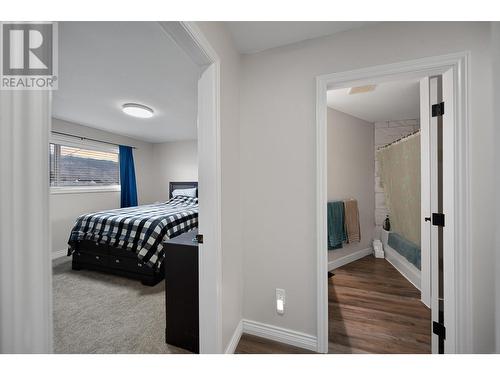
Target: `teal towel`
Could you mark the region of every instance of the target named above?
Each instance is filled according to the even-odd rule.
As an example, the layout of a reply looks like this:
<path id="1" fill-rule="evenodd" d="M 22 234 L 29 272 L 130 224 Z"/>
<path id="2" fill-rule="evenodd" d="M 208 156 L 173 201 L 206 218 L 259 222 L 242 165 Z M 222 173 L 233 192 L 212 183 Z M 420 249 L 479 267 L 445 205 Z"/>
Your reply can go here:
<path id="1" fill-rule="evenodd" d="M 327 206 L 328 236 L 328 248 L 329 250 L 341 248 L 343 243 L 347 238 L 344 222 L 344 203 L 341 201 L 337 201 L 333 202 L 328 202 Z"/>

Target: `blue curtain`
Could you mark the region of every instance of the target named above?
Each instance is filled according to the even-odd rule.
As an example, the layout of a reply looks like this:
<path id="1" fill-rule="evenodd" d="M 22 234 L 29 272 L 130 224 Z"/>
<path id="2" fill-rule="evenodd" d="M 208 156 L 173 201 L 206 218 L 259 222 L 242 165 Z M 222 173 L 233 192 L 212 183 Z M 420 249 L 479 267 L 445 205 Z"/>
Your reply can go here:
<path id="1" fill-rule="evenodd" d="M 119 164 L 120 172 L 121 194 L 121 206 L 122 208 L 126 207 L 137 206 L 137 190 L 135 172 L 132 148 L 128 146 L 119 145 Z"/>

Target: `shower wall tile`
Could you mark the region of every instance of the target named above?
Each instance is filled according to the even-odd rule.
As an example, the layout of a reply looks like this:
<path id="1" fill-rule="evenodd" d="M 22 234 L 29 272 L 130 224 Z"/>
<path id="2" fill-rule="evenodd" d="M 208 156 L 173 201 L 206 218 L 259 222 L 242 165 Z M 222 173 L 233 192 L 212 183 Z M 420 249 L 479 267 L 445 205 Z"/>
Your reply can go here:
<path id="1" fill-rule="evenodd" d="M 376 174 L 375 181 L 375 193 L 384 193 L 384 190 L 381 184 L 381 180 L 379 176 L 377 175 Z"/>
<path id="2" fill-rule="evenodd" d="M 386 208 L 385 193 L 383 192 L 378 192 L 380 193 L 375 193 L 375 207 L 378 208 Z"/>
<path id="3" fill-rule="evenodd" d="M 383 223 L 385 219 L 389 212 L 386 208 L 376 208 L 375 211 L 375 224 L 378 225 L 383 225 Z"/>

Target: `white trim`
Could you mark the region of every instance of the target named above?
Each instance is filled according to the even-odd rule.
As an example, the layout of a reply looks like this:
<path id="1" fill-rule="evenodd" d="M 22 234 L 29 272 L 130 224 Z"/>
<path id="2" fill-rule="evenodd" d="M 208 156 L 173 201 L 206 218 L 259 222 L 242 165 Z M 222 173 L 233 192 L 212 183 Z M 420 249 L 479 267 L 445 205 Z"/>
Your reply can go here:
<path id="1" fill-rule="evenodd" d="M 317 347 L 317 338 L 311 335 L 296 331 L 271 325 L 249 320 L 243 319 L 243 332 L 252 335 L 271 340 L 294 346 L 313 351 L 316 351 Z"/>
<path id="2" fill-rule="evenodd" d="M 328 353 L 328 295 L 327 272 L 328 267 L 327 218 L 327 214 L 326 210 L 327 204 L 327 119 L 326 115 L 327 109 L 327 87 L 328 79 L 317 77 L 316 82 L 317 86 L 316 99 L 317 104 L 316 113 L 316 161 L 317 165 L 316 178 L 317 193 L 316 212 L 317 256 L 317 273 L 316 277 L 317 287 L 317 352 L 322 353 Z"/>
<path id="3" fill-rule="evenodd" d="M 421 291 L 421 271 L 412 264 L 405 258 L 402 256 L 394 249 L 388 245 L 384 245 L 385 259 L 404 277 L 420 291 Z M 423 300 L 421 301 L 425 304 Z M 430 306 L 426 304 L 428 307 Z"/>
<path id="4" fill-rule="evenodd" d="M 243 322 L 241 319 L 240 321 L 236 327 L 234 332 L 224 352 L 226 354 L 234 354 L 235 351 L 238 345 L 242 335 L 243 331 Z"/>
<path id="5" fill-rule="evenodd" d="M 224 349 L 222 341 L 222 259 L 221 220 L 221 141 L 220 118 L 220 91 L 221 63 L 219 57 L 195 22 L 179 22 L 180 27 L 167 28 L 170 34 L 176 28 L 180 34 L 171 37 L 177 42 L 184 40 L 194 43 L 201 53 L 201 58 L 205 57 L 204 61 L 198 64 L 207 69 L 213 68 L 214 72 L 211 77 L 211 92 L 214 96 L 209 98 L 213 107 L 213 118 L 205 120 L 215 126 L 212 130 L 215 135 L 215 150 L 210 150 L 214 153 L 215 161 L 215 176 L 211 176 L 211 182 L 215 188 L 216 194 L 211 199 L 211 205 L 216 207 L 216 212 L 209 213 L 206 217 L 210 217 L 210 223 L 211 233 L 205 233 L 205 237 L 213 237 L 212 246 L 202 245 L 199 257 L 199 295 L 200 323 L 199 327 L 200 353 L 223 353 Z M 164 29 L 166 23 L 160 23 Z M 182 47 L 193 49 L 188 46 Z M 202 214 L 200 209 L 200 220 Z"/>
<path id="6" fill-rule="evenodd" d="M 373 254 L 373 249 L 371 248 L 366 248 L 364 249 L 358 250 L 346 255 L 332 261 L 328 261 L 328 271 L 331 271 L 342 266 L 360 259 L 366 256 Z M 331 250 L 334 251 L 336 250 Z"/>
<path id="7" fill-rule="evenodd" d="M 50 187 L 50 194 L 71 194 L 92 193 L 115 192 L 121 192 L 121 185 L 110 185 L 108 186 L 98 186 L 94 187 L 88 186 L 61 187 Z"/>
<path id="8" fill-rule="evenodd" d="M 52 261 L 53 260 L 60 258 L 61 258 L 67 255 L 68 251 L 67 247 L 66 249 L 59 250 L 55 251 L 54 250 L 51 254 Z"/>
<path id="9" fill-rule="evenodd" d="M 326 352 L 328 345 L 328 287 L 326 273 L 328 261 L 327 255 L 326 216 L 326 157 L 326 136 L 327 116 L 326 95 L 327 89 L 359 86 L 369 83 L 376 83 L 390 80 L 421 77 L 433 75 L 440 75 L 452 68 L 455 88 L 454 107 L 454 137 L 448 138 L 454 140 L 454 184 L 453 188 L 454 200 L 453 208 L 454 218 L 454 226 L 448 226 L 448 236 L 454 240 L 454 257 L 451 270 L 446 273 L 445 285 L 453 285 L 454 289 L 446 302 L 454 307 L 454 314 L 446 324 L 447 334 L 446 353 L 467 353 L 472 351 L 471 261 L 470 224 L 470 201 L 469 148 L 470 128 L 469 123 L 470 103 L 468 94 L 470 86 L 470 52 L 464 52 L 440 56 L 432 57 L 344 72 L 323 75 L 316 78 L 317 89 L 316 112 L 316 158 L 317 162 L 316 173 L 317 194 L 316 211 L 317 237 L 317 320 L 318 352 Z"/>

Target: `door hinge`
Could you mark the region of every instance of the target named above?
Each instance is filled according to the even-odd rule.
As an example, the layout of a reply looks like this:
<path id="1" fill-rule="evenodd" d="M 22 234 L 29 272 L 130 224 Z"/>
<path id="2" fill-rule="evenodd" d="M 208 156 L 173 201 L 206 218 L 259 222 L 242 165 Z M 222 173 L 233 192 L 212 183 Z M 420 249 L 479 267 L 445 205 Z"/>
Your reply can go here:
<path id="1" fill-rule="evenodd" d="M 203 234 L 197 234 L 195 238 L 197 243 L 199 244 L 203 244 Z"/>
<path id="2" fill-rule="evenodd" d="M 433 321 L 433 333 L 437 335 L 440 338 L 444 340 L 446 339 L 446 330 L 445 326 L 441 323 Z"/>
<path id="3" fill-rule="evenodd" d="M 441 213 L 432 213 L 432 224 L 436 226 L 439 226 L 444 227 L 445 225 L 445 215 Z"/>
<path id="4" fill-rule="evenodd" d="M 436 117 L 444 115 L 444 102 L 443 102 L 436 104 L 432 105 L 432 117 Z"/>

